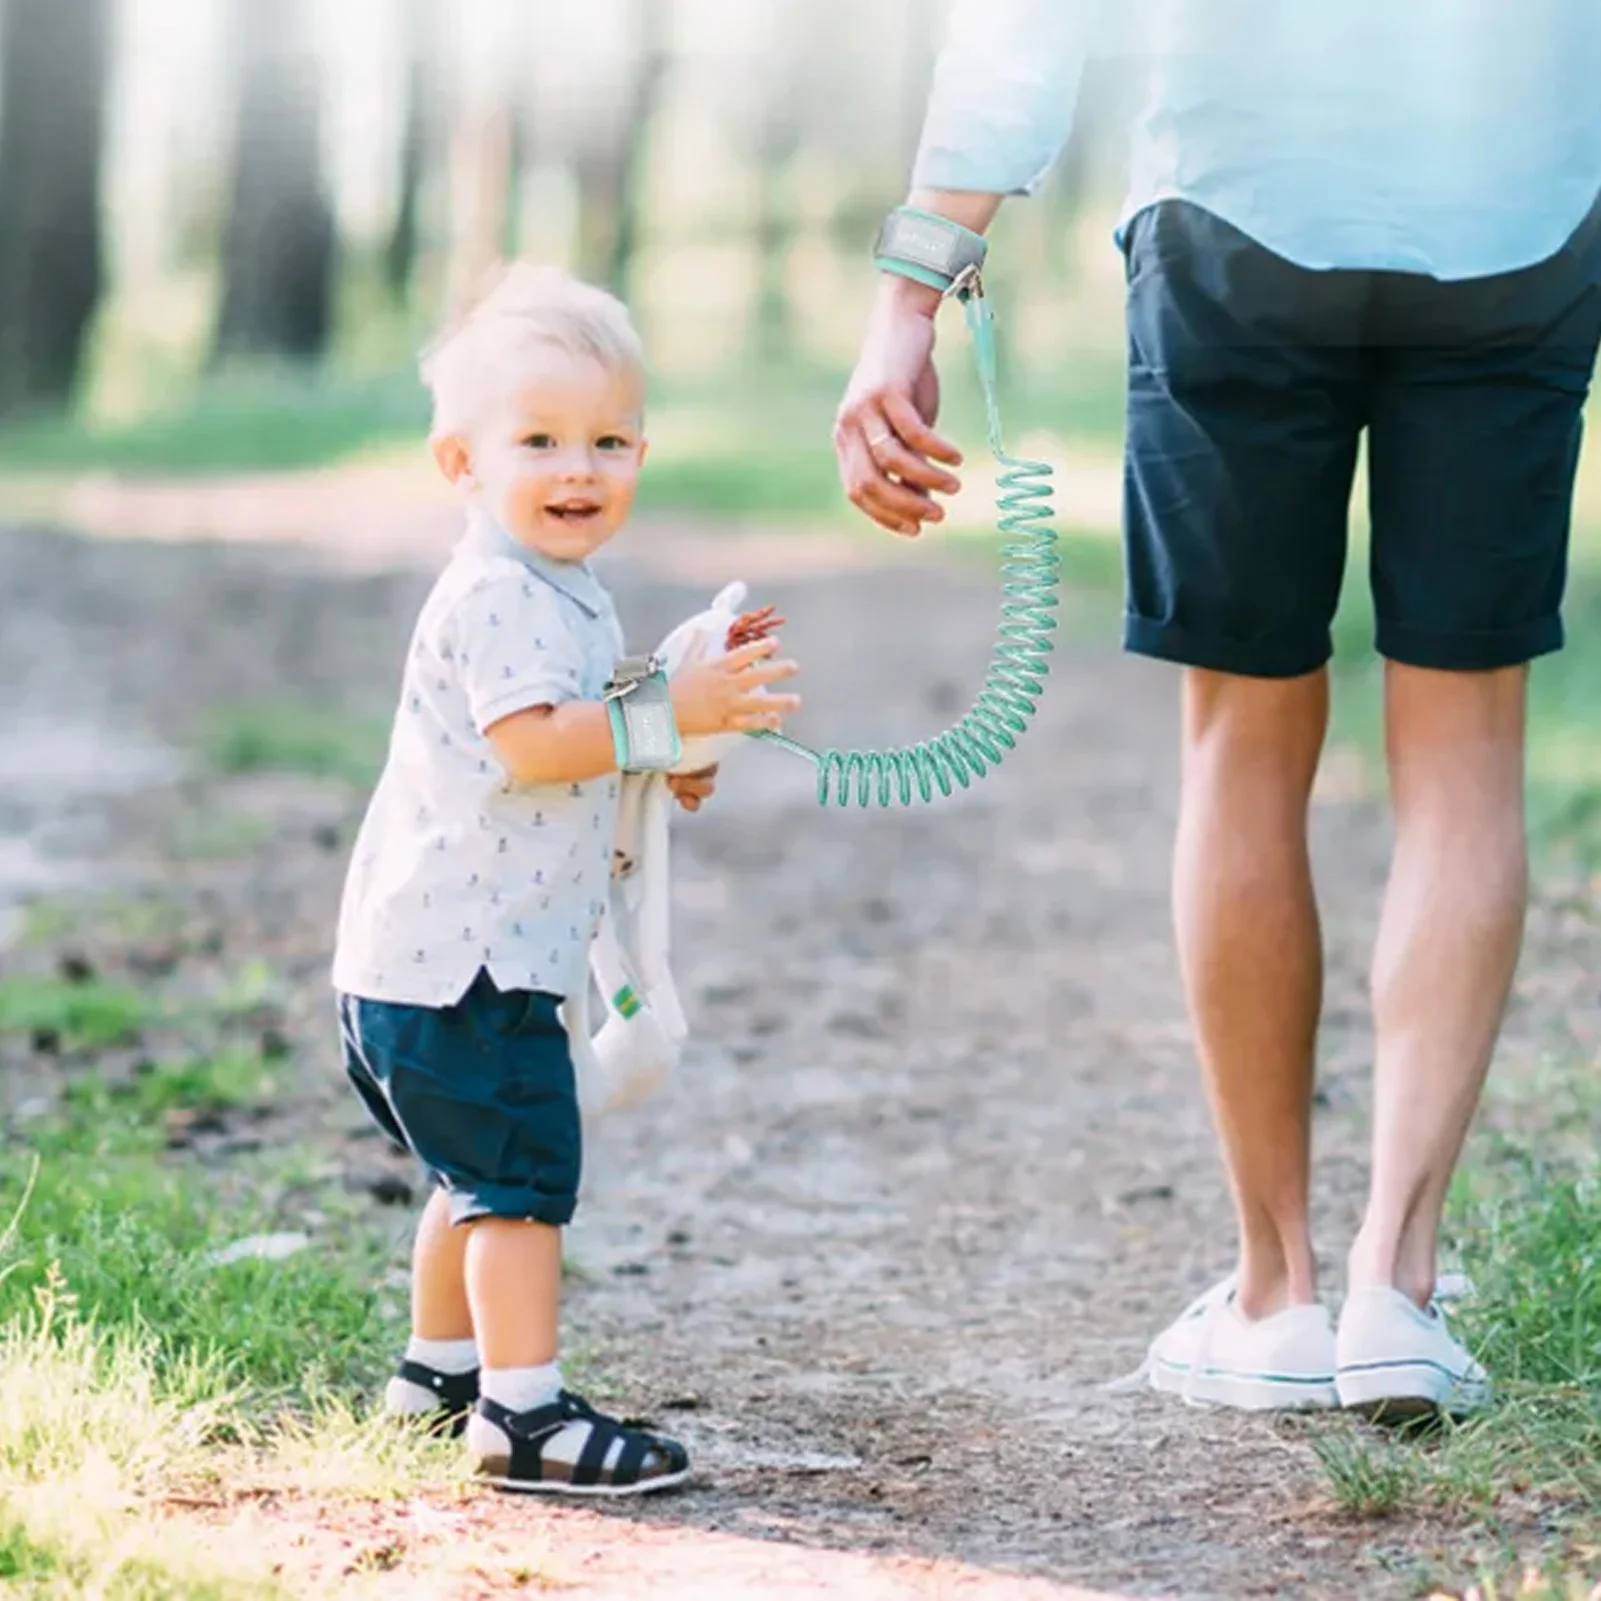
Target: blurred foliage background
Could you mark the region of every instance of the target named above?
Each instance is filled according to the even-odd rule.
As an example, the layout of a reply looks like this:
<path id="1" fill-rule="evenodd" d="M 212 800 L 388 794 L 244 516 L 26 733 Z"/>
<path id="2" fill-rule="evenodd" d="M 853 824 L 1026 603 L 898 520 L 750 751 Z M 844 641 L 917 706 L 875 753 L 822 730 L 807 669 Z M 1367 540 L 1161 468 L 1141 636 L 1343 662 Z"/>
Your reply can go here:
<path id="1" fill-rule="evenodd" d="M 60 512 L 52 486 L 420 460 L 426 410 L 415 354 L 493 260 L 514 252 L 565 264 L 626 297 L 648 342 L 654 378 L 644 508 L 779 527 L 798 518 L 868 532 L 840 495 L 828 434 L 873 287 L 867 252 L 881 213 L 903 195 L 945 20 L 942 0 L 180 0 L 0 0 L 0 515 Z M 1138 7 L 1129 7 L 1098 45 L 1072 140 L 1038 195 L 1003 208 L 986 277 L 998 310 L 1009 439 L 1057 465 L 1059 522 L 1077 533 L 1075 575 L 1114 591 L 1122 418 L 1122 264 L 1110 238 L 1122 193 L 1127 130 L 1141 91 Z M 1600 470 L 1589 452 L 1581 476 L 1568 653 L 1537 668 L 1536 803 L 1551 835 L 1601 854 Z M 1351 731 L 1373 744 L 1375 714 L 1360 481 L 1339 664 L 1360 690 L 1340 702 Z M 947 423 L 969 447 L 982 440 L 981 417 L 959 320 L 942 335 Z M 989 481 L 977 459 L 951 525 L 982 530 L 990 518 Z"/>
<path id="2" fill-rule="evenodd" d="M 881 214 L 903 192 L 943 25 L 943 0 L 460 0 L 5 0 L 0 45 L 0 457 L 17 470 L 92 463 L 130 472 L 300 465 L 415 431 L 424 414 L 412 367 L 418 345 L 500 255 L 522 253 L 566 265 L 627 298 L 649 343 L 660 402 L 686 406 L 686 434 L 716 432 L 706 401 L 734 395 L 755 463 L 743 497 L 754 510 L 830 506 L 826 425 L 872 286 L 865 255 Z M 1119 191 L 1120 121 L 1132 80 L 1128 59 L 1109 51 L 1093 69 L 1080 130 L 1042 195 L 1002 216 L 995 261 L 1013 383 L 1060 392 L 1064 421 L 1106 441 L 1118 431 L 1118 261 L 1108 238 Z M 795 467 L 798 455 L 822 462 L 816 479 Z"/>

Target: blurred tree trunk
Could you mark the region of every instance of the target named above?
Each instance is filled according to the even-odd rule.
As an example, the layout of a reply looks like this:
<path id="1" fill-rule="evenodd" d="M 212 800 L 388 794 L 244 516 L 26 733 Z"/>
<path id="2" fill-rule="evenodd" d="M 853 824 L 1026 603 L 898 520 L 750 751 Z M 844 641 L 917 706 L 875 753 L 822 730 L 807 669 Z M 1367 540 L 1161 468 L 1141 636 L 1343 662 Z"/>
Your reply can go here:
<path id="1" fill-rule="evenodd" d="M 777 360 L 790 354 L 794 343 L 786 274 L 788 256 L 797 229 L 787 181 L 802 141 L 800 110 L 790 94 L 785 94 L 766 116 L 757 147 L 757 209 L 754 229 L 758 280 L 752 332 L 755 353 L 764 360 Z"/>
<path id="2" fill-rule="evenodd" d="M 408 298 L 420 249 L 422 229 L 421 214 L 423 193 L 436 166 L 447 120 L 441 63 L 443 48 L 438 0 L 403 0 L 402 23 L 406 55 L 404 106 L 395 217 L 385 252 L 385 279 L 393 299 L 403 302 Z"/>
<path id="3" fill-rule="evenodd" d="M 103 288 L 102 234 L 100 208 L 101 159 L 108 80 L 110 0 L 0 0 L 0 415 L 31 405 L 62 406 L 71 400 L 81 369 L 87 332 Z"/>
<path id="4" fill-rule="evenodd" d="M 510 247 L 513 233 L 513 187 L 518 166 L 519 118 L 511 102 L 505 100 L 458 115 L 452 141 L 451 184 L 452 234 L 446 297 L 451 316 L 460 314 L 482 293 L 489 274 L 499 265 Z"/>
<path id="5" fill-rule="evenodd" d="M 311 358 L 325 350 L 331 333 L 336 240 L 332 211 L 324 188 L 321 157 L 321 80 L 311 41 L 307 0 L 232 0 L 229 19 L 235 114 L 231 204 L 223 244 L 224 293 L 213 349 L 214 360 L 242 353 Z"/>
<path id="6" fill-rule="evenodd" d="M 650 132 L 669 65 L 670 7 L 666 0 L 633 0 L 628 37 L 636 43 L 617 117 L 605 134 L 582 145 L 575 162 L 579 184 L 578 261 L 582 275 L 604 283 L 621 298 L 628 299 L 639 242 L 643 168 Z"/>

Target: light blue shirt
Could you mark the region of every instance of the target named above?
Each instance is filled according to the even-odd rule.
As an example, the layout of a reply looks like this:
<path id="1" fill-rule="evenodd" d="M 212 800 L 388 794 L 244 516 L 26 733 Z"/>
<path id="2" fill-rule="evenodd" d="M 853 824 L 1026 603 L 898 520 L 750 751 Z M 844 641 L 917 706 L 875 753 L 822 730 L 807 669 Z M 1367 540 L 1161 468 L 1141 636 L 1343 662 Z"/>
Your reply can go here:
<path id="1" fill-rule="evenodd" d="M 586 977 L 589 946 L 609 890 L 619 802 L 618 777 L 531 787 L 509 781 L 485 732 L 502 718 L 531 706 L 600 699 L 624 644 L 613 601 L 587 564 L 557 563 L 525 547 L 475 509 L 468 528 L 422 608 L 407 654 L 388 757 L 355 843 L 341 903 L 333 975 L 336 988 L 366 999 L 444 1007 L 457 1001 L 483 967 L 500 989 L 537 989 L 565 996 Z"/>
<path id="2" fill-rule="evenodd" d="M 1193 201 L 1273 251 L 1307 268 L 1391 269 L 1460 280 L 1529 266 L 1558 250 L 1601 193 L 1601 0 L 1109 0 L 953 0 L 949 36 L 937 63 L 913 187 L 1031 194 L 1059 156 L 1071 130 L 1084 64 L 1115 23 L 1146 64 L 1145 100 L 1133 132 L 1129 179 L 1117 235 L 1136 212 L 1164 198 Z"/>

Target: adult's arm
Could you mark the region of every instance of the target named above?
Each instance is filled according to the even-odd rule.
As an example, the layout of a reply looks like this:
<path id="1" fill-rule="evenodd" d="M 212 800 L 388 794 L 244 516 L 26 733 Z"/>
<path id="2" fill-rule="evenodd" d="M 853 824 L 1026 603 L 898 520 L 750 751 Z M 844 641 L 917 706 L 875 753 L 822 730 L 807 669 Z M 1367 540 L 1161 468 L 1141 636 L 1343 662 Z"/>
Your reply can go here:
<path id="1" fill-rule="evenodd" d="M 937 60 L 906 203 L 986 233 L 1006 196 L 1032 194 L 1057 160 L 1071 132 L 1084 68 L 1104 0 L 954 0 L 947 35 Z M 932 493 L 956 493 L 960 480 L 939 464 L 960 465 L 960 452 L 935 430 L 939 394 L 933 354 L 938 291 L 887 272 L 881 279 L 857 364 L 836 417 L 834 441 L 843 485 L 850 500 L 887 529 L 910 536 L 944 516 Z"/>

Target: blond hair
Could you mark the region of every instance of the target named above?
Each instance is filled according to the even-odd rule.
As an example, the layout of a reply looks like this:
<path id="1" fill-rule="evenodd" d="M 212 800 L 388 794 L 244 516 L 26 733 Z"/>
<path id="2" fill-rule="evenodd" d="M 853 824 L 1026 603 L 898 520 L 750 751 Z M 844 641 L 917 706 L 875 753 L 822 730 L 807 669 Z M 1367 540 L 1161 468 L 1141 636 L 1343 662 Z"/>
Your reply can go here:
<path id="1" fill-rule="evenodd" d="M 554 267 L 520 261 L 499 268 L 468 310 L 423 352 L 419 374 L 433 397 L 433 435 L 470 434 L 509 399 L 519 365 L 533 349 L 553 349 L 596 361 L 606 369 L 645 382 L 645 360 L 642 345 L 627 309 L 613 294 Z"/>

